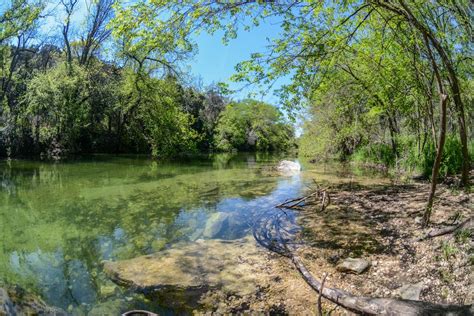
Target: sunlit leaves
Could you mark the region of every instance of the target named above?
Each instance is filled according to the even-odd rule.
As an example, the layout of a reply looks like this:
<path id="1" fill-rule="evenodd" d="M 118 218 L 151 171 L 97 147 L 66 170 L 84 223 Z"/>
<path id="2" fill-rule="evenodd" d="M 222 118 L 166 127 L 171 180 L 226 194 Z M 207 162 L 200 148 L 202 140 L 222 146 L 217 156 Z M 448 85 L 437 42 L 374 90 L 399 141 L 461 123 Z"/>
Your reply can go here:
<path id="1" fill-rule="evenodd" d="M 245 100 L 241 102 L 229 104 L 222 113 L 217 126 L 216 131 L 215 140 L 217 149 L 225 151 L 238 150 L 257 150 L 261 151 L 276 150 L 286 150 L 291 148 L 293 135 L 291 126 L 283 121 L 282 115 L 276 108 L 268 104 L 252 100 Z"/>
<path id="2" fill-rule="evenodd" d="M 44 5 L 39 2 L 24 0 L 10 0 L 6 2 L 7 7 L 0 15 L 0 44 L 12 37 L 17 36 L 20 31 L 28 29 L 35 21 L 39 17 Z"/>

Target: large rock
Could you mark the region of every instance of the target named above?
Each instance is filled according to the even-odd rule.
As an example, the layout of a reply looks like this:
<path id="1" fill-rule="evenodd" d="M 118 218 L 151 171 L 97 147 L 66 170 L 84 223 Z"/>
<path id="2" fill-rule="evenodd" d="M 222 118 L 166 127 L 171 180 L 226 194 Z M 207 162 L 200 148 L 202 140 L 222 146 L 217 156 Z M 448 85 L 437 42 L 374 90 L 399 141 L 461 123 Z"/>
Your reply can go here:
<path id="1" fill-rule="evenodd" d="M 283 160 L 278 164 L 277 169 L 279 172 L 285 175 L 291 175 L 297 173 L 301 171 L 301 166 L 299 163 L 286 160 Z"/>
<path id="2" fill-rule="evenodd" d="M 225 212 L 216 212 L 211 215 L 207 221 L 204 229 L 203 236 L 205 238 L 213 238 L 217 237 L 227 222 L 229 217 L 229 214 Z"/>
<path id="3" fill-rule="evenodd" d="M 104 262 L 104 269 L 107 275 L 116 283 L 142 291 L 155 290 L 181 292 L 185 291 L 190 292 L 203 290 L 216 287 L 240 295 L 244 295 L 255 292 L 259 283 L 259 278 L 266 277 L 262 268 L 268 265 L 263 249 L 257 247 L 251 237 L 232 241 L 216 240 L 199 240 L 192 243 L 178 244 L 169 249 L 150 255 L 143 256 L 132 259 L 114 262 Z"/>
<path id="4" fill-rule="evenodd" d="M 350 273 L 360 274 L 362 273 L 370 267 L 371 263 L 370 261 L 360 258 L 348 258 L 344 260 L 344 261 L 337 265 L 336 269 L 341 272 Z"/>
<path id="5" fill-rule="evenodd" d="M 406 284 L 401 287 L 395 292 L 395 296 L 403 299 L 410 300 L 419 300 L 421 292 L 423 289 L 423 284 L 424 283 L 421 282 L 414 284 Z"/>

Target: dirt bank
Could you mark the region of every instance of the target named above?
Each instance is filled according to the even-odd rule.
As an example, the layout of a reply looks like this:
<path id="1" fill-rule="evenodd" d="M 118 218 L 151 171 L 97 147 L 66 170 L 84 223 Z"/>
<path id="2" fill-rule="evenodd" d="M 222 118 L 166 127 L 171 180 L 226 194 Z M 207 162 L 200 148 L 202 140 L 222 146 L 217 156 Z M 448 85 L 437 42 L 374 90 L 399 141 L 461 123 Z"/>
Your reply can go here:
<path id="1" fill-rule="evenodd" d="M 298 251 L 311 273 L 321 279 L 324 273 L 329 273 L 326 283 L 327 287 L 336 287 L 358 295 L 376 297 L 401 297 L 404 289 L 419 290 L 419 300 L 447 304 L 469 304 L 473 303 L 474 283 L 474 246 L 472 230 L 464 229 L 455 233 L 418 242 L 418 238 L 437 228 L 456 223 L 473 215 L 472 195 L 440 185 L 432 219 L 432 226 L 421 230 L 420 223 L 430 185 L 418 183 L 407 185 L 365 187 L 354 185 L 342 185 L 328 190 L 331 200 L 330 206 L 322 213 L 318 203 L 311 205 L 310 200 L 301 212 L 300 222 L 303 228 L 301 236 L 303 242 Z M 217 291 L 208 292 L 201 300 L 207 310 L 222 313 L 242 311 L 254 311 L 296 314 L 315 314 L 317 295 L 305 284 L 288 259 L 274 254 L 266 254 L 271 267 L 266 277 L 261 279 L 260 291 L 248 296 L 240 297 Z M 363 274 L 349 274 L 336 271 L 336 265 L 349 257 L 359 257 L 371 261 L 371 267 Z M 325 309 L 334 315 L 345 314 L 344 310 L 322 300 Z"/>

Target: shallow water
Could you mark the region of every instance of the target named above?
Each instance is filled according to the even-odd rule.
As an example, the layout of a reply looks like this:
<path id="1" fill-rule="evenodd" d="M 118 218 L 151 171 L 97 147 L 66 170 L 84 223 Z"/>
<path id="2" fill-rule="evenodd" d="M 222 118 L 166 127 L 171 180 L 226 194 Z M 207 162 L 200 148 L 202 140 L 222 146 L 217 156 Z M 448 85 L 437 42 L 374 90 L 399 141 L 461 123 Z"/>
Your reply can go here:
<path id="1" fill-rule="evenodd" d="M 313 165 L 303 163 L 303 172 L 290 176 L 283 176 L 271 170 L 281 158 L 295 160 L 288 157 L 263 154 L 219 154 L 178 161 L 158 162 L 142 157 L 95 156 L 91 158 L 57 163 L 17 160 L 0 162 L 0 283 L 16 284 L 38 293 L 49 303 L 75 314 L 82 314 L 116 306 L 121 310 L 141 308 L 154 310 L 163 314 L 172 313 L 172 309 L 150 302 L 144 297 L 114 285 L 102 271 L 102 261 L 127 259 L 159 251 L 180 242 L 189 242 L 199 239 L 237 239 L 251 234 L 251 226 L 259 214 L 273 209 L 274 205 L 301 194 L 313 180 L 333 183 L 343 181 L 350 182 L 379 183 L 387 180 L 382 177 L 333 165 Z M 216 212 L 231 215 L 232 220 L 210 232 L 206 225 Z"/>

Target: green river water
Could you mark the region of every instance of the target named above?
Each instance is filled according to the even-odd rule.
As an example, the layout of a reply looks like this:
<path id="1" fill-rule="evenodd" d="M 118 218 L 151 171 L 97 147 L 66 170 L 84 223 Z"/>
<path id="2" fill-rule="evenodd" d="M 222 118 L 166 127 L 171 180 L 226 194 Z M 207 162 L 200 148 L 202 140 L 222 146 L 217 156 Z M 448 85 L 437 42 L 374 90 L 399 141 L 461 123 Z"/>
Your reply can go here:
<path id="1" fill-rule="evenodd" d="M 238 219 L 211 238 L 236 239 L 251 234 L 252 222 L 256 215 L 287 199 L 300 195 L 314 179 L 321 181 L 375 181 L 375 177 L 337 166 L 314 165 L 302 162 L 303 172 L 289 176 L 282 176 L 271 169 L 282 159 L 295 160 L 291 157 L 263 154 L 221 154 L 158 163 L 145 157 L 97 156 L 56 163 L 22 160 L 0 161 L 0 284 L 17 284 L 40 295 L 46 302 L 77 315 L 87 314 L 94 309 L 111 306 L 124 310 L 141 308 L 172 315 L 174 310 L 149 301 L 141 295 L 114 285 L 101 270 L 103 260 L 122 260 L 159 251 L 179 242 L 190 242 L 203 237 L 202 232 L 208 218 L 215 212 L 231 212 Z"/>

